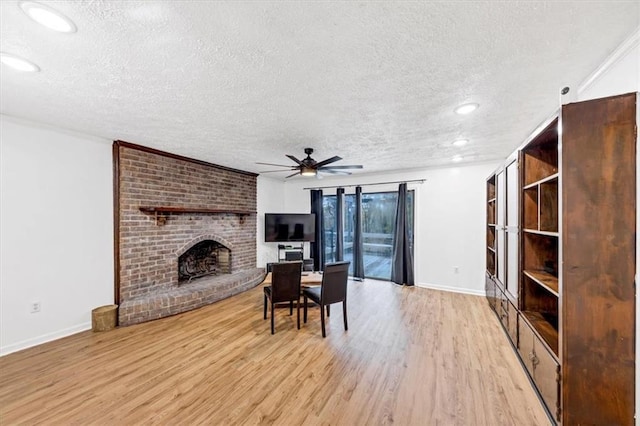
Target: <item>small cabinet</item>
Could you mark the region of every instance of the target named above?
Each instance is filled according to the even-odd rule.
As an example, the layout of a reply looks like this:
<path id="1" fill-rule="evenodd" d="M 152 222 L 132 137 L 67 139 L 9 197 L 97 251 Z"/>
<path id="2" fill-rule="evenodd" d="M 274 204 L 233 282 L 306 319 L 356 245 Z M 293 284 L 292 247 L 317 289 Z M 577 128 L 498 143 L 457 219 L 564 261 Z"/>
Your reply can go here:
<path id="1" fill-rule="evenodd" d="M 519 338 L 518 351 L 524 364 L 540 395 L 544 401 L 551 414 L 556 420 L 560 420 L 560 401 L 559 397 L 560 381 L 560 367 L 554 355 L 550 352 L 542 341 L 532 329 L 526 320 L 520 318 L 518 327 L 519 331 Z"/>

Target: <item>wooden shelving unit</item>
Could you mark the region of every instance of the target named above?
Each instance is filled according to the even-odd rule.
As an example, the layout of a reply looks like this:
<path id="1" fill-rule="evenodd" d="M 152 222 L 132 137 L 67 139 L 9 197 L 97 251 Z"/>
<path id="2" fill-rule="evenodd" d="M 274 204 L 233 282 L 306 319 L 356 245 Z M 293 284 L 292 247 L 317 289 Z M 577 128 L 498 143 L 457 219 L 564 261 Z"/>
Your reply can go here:
<path id="1" fill-rule="evenodd" d="M 559 242 L 558 223 L 558 180 L 559 176 L 558 153 L 558 119 L 549 124 L 539 135 L 523 148 L 521 156 L 522 168 L 521 221 L 523 230 L 521 242 L 522 268 L 521 308 L 524 317 L 556 356 L 558 356 L 558 304 L 559 290 L 558 267 Z"/>
<path id="2" fill-rule="evenodd" d="M 485 287 L 488 301 L 504 328 L 551 419 L 559 424 L 600 424 L 633 425 L 635 409 L 635 323 L 631 319 L 635 316 L 636 232 L 636 213 L 637 93 L 563 105 L 559 118 L 551 121 L 525 143 L 518 152 L 518 183 L 515 197 L 507 195 L 507 203 L 517 197 L 519 210 L 514 216 L 518 219 L 518 252 L 507 265 L 519 264 L 506 284 L 518 281 L 518 300 L 509 299 L 499 284 L 500 269 L 506 260 L 501 246 L 500 195 L 500 169 L 487 180 L 487 269 Z M 497 192 L 498 209 L 496 213 L 492 195 Z M 506 223 L 507 229 L 512 229 L 514 220 Z"/>

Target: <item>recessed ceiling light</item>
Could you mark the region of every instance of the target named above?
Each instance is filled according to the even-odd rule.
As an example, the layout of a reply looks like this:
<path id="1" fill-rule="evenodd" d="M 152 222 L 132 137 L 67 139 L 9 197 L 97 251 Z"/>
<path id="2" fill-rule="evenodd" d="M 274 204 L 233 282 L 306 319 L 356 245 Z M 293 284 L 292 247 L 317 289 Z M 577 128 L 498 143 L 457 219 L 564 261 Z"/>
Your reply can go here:
<path id="1" fill-rule="evenodd" d="M 457 114 L 464 115 L 468 114 L 476 110 L 479 106 L 479 104 L 475 103 L 467 103 L 469 104 L 464 104 L 459 106 L 454 110 Z"/>
<path id="2" fill-rule="evenodd" d="M 462 146 L 466 145 L 469 141 L 466 139 L 460 139 L 453 142 L 452 145 L 457 146 Z"/>
<path id="3" fill-rule="evenodd" d="M 455 155 L 452 159 L 453 162 L 458 162 L 462 161 L 463 157 L 458 155 L 456 157 Z"/>
<path id="4" fill-rule="evenodd" d="M 65 33 L 72 33 L 77 31 L 77 27 L 71 20 L 61 13 L 46 5 L 31 1 L 21 1 L 19 4 L 24 13 L 36 22 L 52 30 Z"/>
<path id="5" fill-rule="evenodd" d="M 24 72 L 37 72 L 41 69 L 35 64 L 27 60 L 14 55 L 3 52 L 0 52 L 0 62 L 16 70 Z"/>

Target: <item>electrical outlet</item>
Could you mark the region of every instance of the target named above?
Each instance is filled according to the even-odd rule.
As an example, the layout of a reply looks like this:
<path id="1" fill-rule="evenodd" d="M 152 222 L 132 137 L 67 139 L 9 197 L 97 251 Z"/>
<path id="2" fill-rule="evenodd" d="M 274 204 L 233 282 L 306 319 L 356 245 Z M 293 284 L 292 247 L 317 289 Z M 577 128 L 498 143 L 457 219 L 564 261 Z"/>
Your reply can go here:
<path id="1" fill-rule="evenodd" d="M 30 312 L 32 313 L 36 313 L 40 312 L 41 309 L 41 305 L 39 301 L 36 301 L 31 303 L 31 307 Z"/>

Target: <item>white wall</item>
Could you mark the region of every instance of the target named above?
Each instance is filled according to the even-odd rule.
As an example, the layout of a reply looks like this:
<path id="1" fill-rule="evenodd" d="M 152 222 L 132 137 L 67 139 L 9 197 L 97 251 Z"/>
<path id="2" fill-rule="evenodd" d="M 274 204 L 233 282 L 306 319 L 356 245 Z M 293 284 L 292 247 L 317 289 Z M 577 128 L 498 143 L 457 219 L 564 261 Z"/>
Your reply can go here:
<path id="1" fill-rule="evenodd" d="M 578 89 L 578 101 L 587 100 L 638 91 L 640 82 L 640 28 L 631 37 L 618 47 L 602 65 L 596 70 L 592 74 Z"/>
<path id="2" fill-rule="evenodd" d="M 284 213 L 284 182 L 260 175 L 257 180 L 257 263 L 256 267 L 264 267 L 267 263 L 277 261 L 278 256 L 277 247 L 277 243 L 264 243 L 264 213 Z"/>
<path id="3" fill-rule="evenodd" d="M 423 184 L 408 184 L 409 189 L 414 189 L 416 198 L 415 225 L 415 272 L 417 285 L 476 294 L 484 294 L 485 244 L 485 180 L 499 164 L 492 163 L 429 169 L 417 171 L 360 175 L 321 180 L 297 178 L 286 183 L 285 208 L 287 212 L 310 212 L 310 192 L 303 187 L 346 185 L 418 179 L 427 179 Z M 363 192 L 397 191 L 398 184 L 380 186 L 363 186 Z M 324 195 L 335 194 L 335 189 L 324 189 Z M 345 193 L 355 193 L 355 188 L 346 188 Z M 458 273 L 454 273 L 454 267 L 458 267 Z"/>
<path id="4" fill-rule="evenodd" d="M 5 354 L 91 328 L 91 309 L 101 305 L 113 303 L 113 236 L 112 165 L 111 142 L 65 132 L 16 120 L 0 114 L 0 354 Z M 40 313 L 30 313 L 31 304 L 36 301 L 41 303 Z"/>

